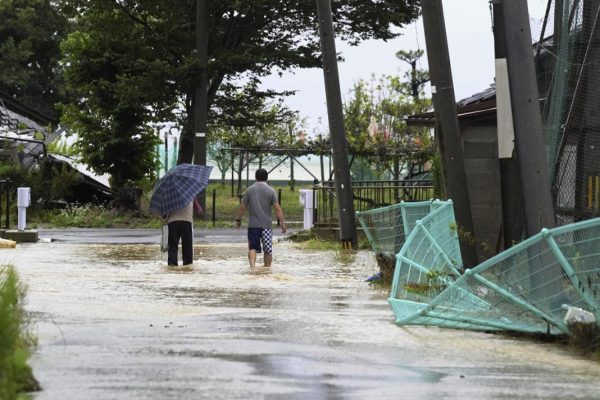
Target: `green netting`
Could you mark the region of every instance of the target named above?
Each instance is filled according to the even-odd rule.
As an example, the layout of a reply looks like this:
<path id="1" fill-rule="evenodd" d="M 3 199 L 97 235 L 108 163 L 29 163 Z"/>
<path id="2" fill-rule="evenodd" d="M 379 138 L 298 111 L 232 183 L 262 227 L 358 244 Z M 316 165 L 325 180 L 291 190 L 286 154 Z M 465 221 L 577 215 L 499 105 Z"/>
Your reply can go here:
<path id="1" fill-rule="evenodd" d="M 557 224 L 561 225 L 600 216 L 600 158 L 597 153 L 600 146 L 600 115 L 597 111 L 600 103 L 600 91 L 597 87 L 600 81 L 600 9 L 597 3 L 585 0 L 549 0 L 548 14 L 542 23 L 541 38 L 546 37 L 535 45 L 537 83 L 543 106 L 543 123 L 546 152 L 549 166 Z"/>
<path id="2" fill-rule="evenodd" d="M 167 149 L 162 145 L 156 145 L 156 154 L 159 164 L 157 172 L 157 176 L 163 176 L 166 172 L 172 168 L 177 165 L 178 145 L 176 140 Z"/>
<path id="3" fill-rule="evenodd" d="M 569 332 L 565 315 L 573 309 L 582 310 L 585 317 L 600 321 L 600 218 L 585 221 L 543 231 L 506 251 L 463 273 L 457 231 L 451 202 L 434 201 L 430 203 L 430 212 L 414 224 L 397 256 L 393 282 L 389 300 L 398 324 L 432 325 L 455 328 L 482 330 L 506 330 L 557 334 Z M 377 215 L 378 210 L 371 210 L 372 215 Z M 377 237 L 370 232 L 370 238 Z M 381 247 L 376 243 L 373 249 Z"/>

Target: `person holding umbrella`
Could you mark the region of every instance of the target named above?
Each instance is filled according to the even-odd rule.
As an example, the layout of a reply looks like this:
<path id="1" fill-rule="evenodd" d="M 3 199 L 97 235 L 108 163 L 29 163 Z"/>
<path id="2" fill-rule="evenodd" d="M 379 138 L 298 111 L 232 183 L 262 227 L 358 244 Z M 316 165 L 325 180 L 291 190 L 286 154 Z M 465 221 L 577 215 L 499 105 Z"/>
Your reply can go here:
<path id="1" fill-rule="evenodd" d="M 201 214 L 202 210 L 196 199 L 197 194 L 207 187 L 212 167 L 192 164 L 179 164 L 168 172 L 158 181 L 153 189 L 150 204 L 150 212 L 159 215 L 168 221 L 168 266 L 178 266 L 178 248 L 180 240 L 182 244 L 182 257 L 183 265 L 189 265 L 193 263 L 193 211 L 196 207 L 197 214 Z"/>
<path id="2" fill-rule="evenodd" d="M 268 174 L 266 170 L 261 168 L 256 171 L 255 176 L 256 182 L 244 192 L 237 214 L 236 221 L 236 225 L 239 229 L 241 225 L 241 220 L 247 207 L 249 211 L 248 232 L 248 243 L 249 247 L 248 256 L 249 264 L 252 269 L 255 265 L 257 254 L 262 252 L 261 245 L 264 250 L 264 267 L 270 267 L 272 262 L 272 226 L 271 208 L 274 208 L 281 225 L 282 232 L 285 234 L 287 228 L 285 223 L 283 211 L 279 203 L 275 190 L 267 184 Z"/>
<path id="3" fill-rule="evenodd" d="M 168 266 L 178 266 L 178 249 L 180 240 L 182 245 L 182 261 L 184 266 L 193 264 L 193 214 L 194 210 L 199 215 L 203 214 L 203 210 L 195 197 L 186 206 L 169 214 L 165 218 L 168 223 Z"/>

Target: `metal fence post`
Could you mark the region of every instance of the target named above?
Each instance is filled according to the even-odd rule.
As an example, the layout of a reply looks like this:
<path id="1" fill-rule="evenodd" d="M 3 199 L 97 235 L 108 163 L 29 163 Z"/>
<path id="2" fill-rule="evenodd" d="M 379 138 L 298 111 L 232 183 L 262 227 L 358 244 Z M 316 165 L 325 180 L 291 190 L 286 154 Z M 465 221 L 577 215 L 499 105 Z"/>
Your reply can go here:
<path id="1" fill-rule="evenodd" d="M 212 196 L 212 223 L 214 227 L 216 224 L 216 191 L 217 190 L 213 189 Z"/>
<path id="2" fill-rule="evenodd" d="M 10 196 L 8 186 L 5 191 L 6 201 L 5 219 L 6 225 L 6 229 L 9 229 L 10 225 Z"/>
<path id="3" fill-rule="evenodd" d="M 278 190 L 278 202 L 281 207 L 281 205 L 282 191 L 280 187 Z M 277 226 L 280 226 L 281 222 L 278 217 L 277 219 Z"/>

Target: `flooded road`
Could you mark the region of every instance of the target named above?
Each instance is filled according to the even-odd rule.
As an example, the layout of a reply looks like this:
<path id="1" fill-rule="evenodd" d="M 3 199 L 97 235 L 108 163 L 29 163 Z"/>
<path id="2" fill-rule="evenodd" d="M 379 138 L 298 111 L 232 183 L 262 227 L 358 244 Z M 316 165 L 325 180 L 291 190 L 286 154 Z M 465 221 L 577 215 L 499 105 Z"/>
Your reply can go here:
<path id="1" fill-rule="evenodd" d="M 34 397 L 40 400 L 95 399 L 432 399 L 600 399 L 600 364 L 579 358 L 556 346 L 482 333 L 415 327 L 401 328 L 393 324 L 393 315 L 386 301 L 387 292 L 369 287 L 363 280 L 375 272 L 373 257 L 368 251 L 341 255 L 331 251 L 304 251 L 289 243 L 276 243 L 273 268 L 249 270 L 243 243 L 196 245 L 196 261 L 192 268 L 169 268 L 157 245 L 126 244 L 35 243 L 0 252 L 1 261 L 14 263 L 28 290 L 26 308 L 33 313 L 33 329 L 40 341 L 31 365 L 44 390 Z"/>

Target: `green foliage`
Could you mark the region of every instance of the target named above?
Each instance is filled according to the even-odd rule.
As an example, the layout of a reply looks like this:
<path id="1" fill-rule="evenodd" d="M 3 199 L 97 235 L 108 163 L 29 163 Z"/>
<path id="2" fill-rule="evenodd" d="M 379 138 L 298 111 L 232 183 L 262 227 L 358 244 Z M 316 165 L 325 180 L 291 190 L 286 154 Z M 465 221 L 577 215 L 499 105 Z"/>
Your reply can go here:
<path id="1" fill-rule="evenodd" d="M 58 200 L 68 198 L 72 195 L 74 186 L 79 180 L 79 176 L 77 171 L 71 168 L 67 164 L 63 164 L 60 166 L 53 166 L 52 169 L 51 178 L 50 182 L 45 182 L 49 190 L 48 195 L 48 200 Z"/>
<path id="2" fill-rule="evenodd" d="M 145 101 L 145 97 L 149 95 L 148 90 L 154 93 L 158 88 L 147 88 L 129 79 L 136 73 L 138 68 L 151 68 L 144 63 L 141 67 L 137 61 L 139 48 L 134 40 L 115 43 L 107 43 L 102 36 L 90 35 L 76 32 L 71 34 L 62 47 L 65 53 L 65 61 L 72 67 L 65 74 L 68 90 L 80 97 L 80 101 L 64 106 L 62 120 L 69 128 L 69 132 L 79 137 L 76 147 L 82 161 L 98 174 L 108 173 L 111 177 L 111 186 L 115 189 L 119 189 L 139 180 L 156 170 L 157 161 L 154 152 L 159 139 L 151 125 L 156 120 L 155 115 L 151 108 L 162 108 L 162 104 Z"/>
<path id="3" fill-rule="evenodd" d="M 43 211 L 37 210 L 28 215 L 28 222 L 37 226 L 52 227 L 73 227 L 106 228 L 128 227 L 143 228 L 158 228 L 161 223 L 159 218 L 143 212 L 119 215 L 107 207 L 93 205 L 73 204 L 62 210 Z M 212 228 L 212 193 L 215 189 L 217 194 L 215 206 L 216 212 L 216 222 L 215 227 L 228 228 L 235 227 L 235 213 L 240 204 L 237 196 L 232 197 L 230 193 L 231 189 L 229 185 L 211 183 L 206 191 L 206 212 L 205 219 L 196 219 L 194 223 L 198 229 Z M 289 227 L 302 222 L 303 215 L 303 207 L 299 204 L 297 192 L 290 192 L 289 187 L 273 185 L 274 189 L 285 188 L 282 192 L 281 204 Z M 144 203 L 142 209 L 147 209 L 150 196 L 147 191 L 142 197 Z M 153 187 L 148 181 L 144 185 L 148 191 Z"/>
<path id="4" fill-rule="evenodd" d="M 34 106 L 39 110 L 54 115 L 54 104 L 60 100 L 59 91 L 61 84 L 60 76 L 57 71 L 60 54 L 59 43 L 65 35 L 68 28 L 68 20 L 54 8 L 54 2 L 43 0 L 1 0 L 0 5 L 0 79 L 0 90 L 6 93 Z"/>
<path id="5" fill-rule="evenodd" d="M 422 56 L 424 55 L 424 50 L 420 49 L 415 51 L 409 50 L 410 51 L 401 50 L 396 53 L 397 58 L 409 64 L 411 68 L 404 76 L 405 82 L 401 84 L 404 89 L 404 91 L 410 93 L 413 98 L 417 100 L 424 95 L 423 88 L 425 83 L 430 81 L 429 71 L 417 69 L 417 64 Z"/>
<path id="6" fill-rule="evenodd" d="M 65 164 L 60 165 L 52 164 L 44 160 L 40 160 L 39 168 L 34 171 L 28 171 L 18 164 L 0 164 L 0 179 L 10 179 L 13 189 L 19 187 L 31 187 L 32 206 L 36 208 L 38 199 L 42 199 L 42 206 L 48 206 L 52 201 L 68 199 L 73 194 L 74 186 L 78 181 L 78 173 Z M 16 206 L 13 201 L 10 205 Z M 13 190 L 13 195 L 17 191 Z"/>
<path id="7" fill-rule="evenodd" d="M 339 251 L 341 248 L 341 243 L 338 241 L 330 241 L 321 239 L 314 237 L 297 243 L 297 246 L 303 249 L 310 250 L 324 250 Z"/>
<path id="8" fill-rule="evenodd" d="M 57 139 L 45 145 L 49 153 L 57 154 L 65 156 L 70 157 L 76 156 L 77 152 L 75 146 L 70 144 L 64 139 Z"/>
<path id="9" fill-rule="evenodd" d="M 111 227 L 113 223 L 114 215 L 110 210 L 105 207 L 81 204 L 70 204 L 65 209 L 50 213 L 48 222 L 52 225 L 66 227 Z"/>
<path id="10" fill-rule="evenodd" d="M 228 170 L 232 167 L 231 157 L 229 153 L 225 150 L 227 147 L 223 141 L 219 139 L 213 139 L 211 143 L 207 145 L 207 158 L 211 163 L 216 165 L 219 170 L 221 174 L 221 183 L 225 183 L 226 176 L 225 175 Z"/>
<path id="11" fill-rule="evenodd" d="M 0 266 L 0 399 L 11 400 L 19 398 L 19 393 L 38 389 L 38 385 L 33 376 L 32 371 L 27 362 L 35 342 L 27 329 L 27 320 L 23 308 L 24 290 L 19 284 L 17 275 L 12 266 Z"/>
<path id="12" fill-rule="evenodd" d="M 454 280 L 455 277 L 445 274 L 440 271 L 431 270 L 426 273 L 426 282 L 407 282 L 404 286 L 405 290 L 409 293 L 431 297 L 438 295 L 447 287 L 449 282 Z"/>
<path id="13" fill-rule="evenodd" d="M 184 129 L 179 161 L 190 162 L 192 157 L 193 129 L 192 114 L 195 89 L 201 69 L 196 53 L 195 32 L 195 3 L 176 0 L 151 0 L 143 2 L 126 2 L 74 0 L 59 0 L 58 4 L 66 15 L 72 19 L 74 28 L 63 47 L 65 58 L 63 64 L 69 91 L 79 99 L 65 107 L 65 122 L 73 125 L 84 141 L 100 147 L 97 151 L 89 145 L 81 148 L 84 157 L 96 171 L 115 173 L 96 153 L 106 154 L 107 159 L 114 158 L 108 145 L 110 132 L 117 142 L 123 139 L 127 131 L 130 135 L 147 134 L 144 128 L 151 120 L 155 122 L 175 121 Z M 208 68 L 210 121 L 219 121 L 229 115 L 223 112 L 231 100 L 240 100 L 234 95 L 248 83 L 252 85 L 265 75 L 294 68 L 313 68 L 321 65 L 319 40 L 314 3 L 301 0 L 288 1 L 268 0 L 257 2 L 242 2 L 235 0 L 208 2 L 209 28 Z M 400 35 L 397 29 L 418 17 L 419 5 L 417 0 L 362 2 L 344 0 L 332 3 L 337 37 L 353 44 L 368 39 L 388 40 Z M 250 98 L 276 98 L 286 93 L 256 90 L 250 92 Z M 127 150 L 143 158 L 143 150 L 150 151 L 142 146 Z M 248 103 L 237 110 L 254 109 Z M 108 125 L 121 124 L 111 132 Z"/>
<path id="14" fill-rule="evenodd" d="M 420 167 L 430 160 L 432 146 L 429 130 L 422 128 L 411 128 L 406 125 L 405 118 L 410 115 L 428 110 L 431 104 L 429 99 L 411 96 L 411 84 L 401 81 L 399 77 L 385 76 L 377 79 L 372 75 L 370 81 L 361 80 L 355 83 L 351 91 L 349 100 L 344 104 L 345 126 L 350 152 L 356 154 L 372 154 L 372 156 L 355 159 L 352 165 L 352 175 L 357 180 L 389 178 L 403 170 L 410 178 L 415 167 Z M 389 151 L 398 154 L 393 157 L 388 155 Z"/>
<path id="15" fill-rule="evenodd" d="M 222 116 L 209 126 L 208 139 L 210 144 L 207 148 L 208 157 L 216 163 L 224 182 L 226 169 L 233 168 L 241 182 L 242 172 L 248 164 L 258 164 L 261 168 L 279 163 L 285 156 L 263 153 L 259 149 L 291 147 L 295 141 L 293 134 L 294 130 L 300 129 L 303 123 L 298 116 L 279 103 L 273 104 L 268 101 L 268 97 L 256 92 L 257 81 L 248 85 L 249 91 L 228 91 L 226 102 L 218 101 L 219 112 Z M 237 151 L 234 155 L 233 166 L 230 152 L 224 152 L 228 148 L 242 148 L 244 152 Z"/>
<path id="16" fill-rule="evenodd" d="M 18 164 L 14 164 L 0 164 L 0 179 L 9 179 L 12 183 L 13 187 L 26 187 L 31 185 L 32 179 L 32 174 L 26 170 Z"/>

